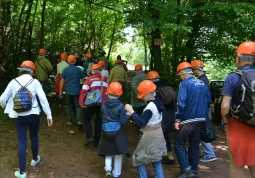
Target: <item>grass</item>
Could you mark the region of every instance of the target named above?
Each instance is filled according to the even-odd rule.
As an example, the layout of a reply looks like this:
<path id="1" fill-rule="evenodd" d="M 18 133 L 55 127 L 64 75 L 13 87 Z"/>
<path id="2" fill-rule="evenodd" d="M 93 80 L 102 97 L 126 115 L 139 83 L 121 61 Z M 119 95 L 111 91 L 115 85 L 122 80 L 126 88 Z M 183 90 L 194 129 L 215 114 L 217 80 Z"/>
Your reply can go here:
<path id="1" fill-rule="evenodd" d="M 1 126 L 5 126 L 9 128 L 13 127 L 12 121 L 8 116 L 8 115 L 3 113 L 5 112 L 1 109 L 0 110 L 0 124 Z"/>

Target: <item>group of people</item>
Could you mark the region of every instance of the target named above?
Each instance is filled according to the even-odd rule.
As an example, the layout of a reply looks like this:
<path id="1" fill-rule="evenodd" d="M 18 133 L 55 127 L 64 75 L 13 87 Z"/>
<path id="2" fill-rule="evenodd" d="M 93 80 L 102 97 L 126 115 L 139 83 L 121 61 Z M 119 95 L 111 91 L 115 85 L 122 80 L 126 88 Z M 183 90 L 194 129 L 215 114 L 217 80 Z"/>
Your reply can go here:
<path id="1" fill-rule="evenodd" d="M 155 177 L 164 178 L 162 163 L 174 164 L 175 160 L 168 132 L 175 132 L 174 145 L 174 151 L 180 166 L 181 178 L 198 177 L 199 173 L 198 167 L 199 159 L 199 146 L 201 142 L 206 155 L 199 160 L 205 162 L 217 160 L 211 144 L 201 140 L 201 131 L 206 120 L 210 119 L 210 106 L 212 102 L 209 87 L 209 82 L 205 74 L 204 65 L 201 60 L 195 60 L 190 63 L 184 61 L 178 65 L 176 74 L 181 80 L 179 87 L 178 94 L 166 83 L 161 80 L 157 71 L 151 71 L 146 75 L 141 64 L 137 64 L 134 69 L 136 74 L 131 81 L 131 104 L 127 104 L 121 97 L 127 90 L 127 68 L 119 55 L 113 68 L 109 70 L 108 60 L 92 61 L 92 53 L 87 53 L 82 67 L 76 67 L 76 56 L 63 53 L 60 57 L 61 61 L 57 66 L 57 76 L 56 91 L 62 99 L 65 91 L 67 110 L 67 125 L 72 126 L 73 105 L 75 109 L 79 127 L 84 127 L 86 137 L 85 145 L 93 144 L 98 150 L 98 154 L 105 158 L 105 177 L 121 177 L 122 161 L 123 155 L 132 156 L 133 166 L 137 168 L 139 178 L 147 178 L 145 164 L 152 163 Z M 19 68 L 20 76 L 11 81 L 0 98 L 0 104 L 10 118 L 14 118 L 18 141 L 18 153 L 20 170 L 15 172 L 16 178 L 26 178 L 26 156 L 27 130 L 30 130 L 31 145 L 33 157 L 30 166 L 36 166 L 41 159 L 38 153 L 38 136 L 40 125 L 40 110 L 39 103 L 46 114 L 49 128 L 53 123 L 51 111 L 45 94 L 43 90 L 48 72 L 52 70 L 52 66 L 45 58 L 46 50 L 40 49 L 38 58 L 35 63 L 31 61 L 24 61 Z M 240 96 L 240 82 L 242 88 L 248 87 L 247 92 L 254 93 L 254 86 L 255 70 L 252 66 L 255 60 L 255 43 L 250 41 L 241 44 L 235 52 L 238 71 L 228 75 L 224 84 L 222 106 L 222 120 L 226 128 L 230 159 L 230 178 L 244 177 L 244 166 L 248 166 L 251 174 L 255 178 L 255 143 L 254 138 L 255 134 L 254 121 L 251 113 L 249 119 L 242 118 L 244 114 L 237 118 L 243 111 L 239 100 Z M 131 155 L 128 143 L 128 134 L 124 127 L 131 119 L 139 128 L 139 142 Z M 95 126 L 93 135 L 91 121 L 95 114 Z M 247 95 L 242 93 L 242 103 Z M 244 112 L 252 112 L 252 106 Z M 188 141 L 188 149 L 185 147 Z"/>

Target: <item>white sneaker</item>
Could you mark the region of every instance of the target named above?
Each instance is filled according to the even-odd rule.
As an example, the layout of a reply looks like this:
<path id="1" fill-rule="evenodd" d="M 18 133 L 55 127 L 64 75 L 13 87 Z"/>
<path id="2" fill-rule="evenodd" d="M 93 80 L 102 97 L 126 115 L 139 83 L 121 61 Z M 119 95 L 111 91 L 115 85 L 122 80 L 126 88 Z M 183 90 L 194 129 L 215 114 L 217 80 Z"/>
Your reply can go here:
<path id="1" fill-rule="evenodd" d="M 37 165 L 40 161 L 40 156 L 38 154 L 37 159 L 36 161 L 32 159 L 31 163 L 31 167 L 32 165 L 33 167 Z"/>
<path id="2" fill-rule="evenodd" d="M 15 175 L 16 178 L 27 178 L 26 173 L 20 174 L 20 171 L 15 171 L 14 175 Z"/>

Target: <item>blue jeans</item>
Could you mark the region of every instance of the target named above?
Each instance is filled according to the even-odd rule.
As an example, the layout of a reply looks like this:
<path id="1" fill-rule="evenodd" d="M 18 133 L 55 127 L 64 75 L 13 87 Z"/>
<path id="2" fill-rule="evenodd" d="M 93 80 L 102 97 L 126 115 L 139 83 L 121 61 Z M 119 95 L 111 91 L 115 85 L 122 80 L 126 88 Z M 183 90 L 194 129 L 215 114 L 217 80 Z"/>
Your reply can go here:
<path id="1" fill-rule="evenodd" d="M 212 157 L 216 157 L 213 149 L 211 143 L 206 143 L 202 141 L 203 151 L 204 149 L 205 156 Z"/>
<path id="2" fill-rule="evenodd" d="M 176 133 L 174 145 L 174 149 L 179 163 L 181 168 L 181 171 L 191 168 L 192 171 L 196 174 L 198 174 L 199 151 L 199 146 L 201 139 L 201 122 L 196 122 L 194 123 L 188 123 L 180 126 L 180 131 L 179 129 Z M 188 156 L 189 154 L 189 160 L 186 154 L 185 144 L 186 144 L 188 138 L 189 142 L 189 151 Z"/>
<path id="3" fill-rule="evenodd" d="M 73 105 L 74 105 L 76 110 L 77 120 L 82 122 L 83 118 L 82 108 L 80 107 L 79 102 L 79 95 L 70 95 L 66 94 L 66 101 L 67 107 L 66 105 L 67 112 L 68 122 L 72 122 L 73 109 Z"/>
<path id="4" fill-rule="evenodd" d="M 27 132 L 28 128 L 29 128 L 31 143 L 31 147 L 32 151 L 33 159 L 36 160 L 38 155 L 38 137 L 40 125 L 40 117 L 39 115 L 31 114 L 33 115 L 23 116 L 19 116 L 18 118 L 14 119 L 16 131 L 17 132 L 18 148 L 18 154 L 19 162 L 20 172 L 26 172 L 26 156 L 27 138 Z"/>
<path id="5" fill-rule="evenodd" d="M 152 162 L 152 163 L 154 170 L 154 178 L 164 178 L 163 167 L 162 169 L 161 161 L 157 161 L 159 162 Z M 138 172 L 138 174 L 139 178 L 147 178 L 147 174 L 146 170 L 145 165 L 139 165 L 141 166 L 137 166 Z"/>

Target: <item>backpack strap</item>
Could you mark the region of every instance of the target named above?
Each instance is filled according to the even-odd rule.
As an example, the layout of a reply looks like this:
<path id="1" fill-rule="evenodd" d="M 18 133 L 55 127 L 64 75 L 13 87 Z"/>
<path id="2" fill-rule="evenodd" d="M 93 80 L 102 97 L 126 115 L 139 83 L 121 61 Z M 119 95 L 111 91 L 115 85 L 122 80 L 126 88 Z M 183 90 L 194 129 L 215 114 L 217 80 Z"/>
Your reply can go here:
<path id="1" fill-rule="evenodd" d="M 37 58 L 36 62 L 37 61 L 39 65 L 47 75 L 49 75 L 45 68 L 43 67 L 42 66 Z"/>
<path id="2" fill-rule="evenodd" d="M 22 87 L 28 88 L 26 87 L 32 83 L 34 79 L 32 78 L 33 79 L 29 80 L 27 84 L 23 86 L 23 85 L 20 84 L 16 78 L 14 80 Z"/>

